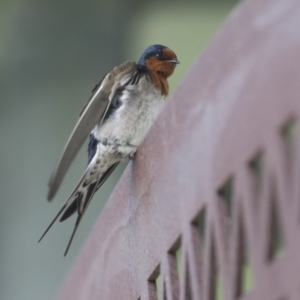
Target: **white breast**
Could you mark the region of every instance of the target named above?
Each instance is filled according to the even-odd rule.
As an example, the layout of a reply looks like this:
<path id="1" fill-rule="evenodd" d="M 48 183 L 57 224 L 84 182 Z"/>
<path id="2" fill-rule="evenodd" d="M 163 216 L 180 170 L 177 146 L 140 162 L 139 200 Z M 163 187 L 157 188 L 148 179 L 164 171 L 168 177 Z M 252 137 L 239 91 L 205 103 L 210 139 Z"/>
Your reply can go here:
<path id="1" fill-rule="evenodd" d="M 104 138 L 111 139 L 115 139 L 122 143 L 129 143 L 138 146 L 143 140 L 148 131 L 163 108 L 165 104 L 165 99 L 158 90 L 154 88 L 152 84 L 149 83 L 146 77 L 142 77 L 138 85 L 128 85 L 120 99 L 123 103 L 112 116 L 94 130 L 96 138 L 100 140 Z"/>

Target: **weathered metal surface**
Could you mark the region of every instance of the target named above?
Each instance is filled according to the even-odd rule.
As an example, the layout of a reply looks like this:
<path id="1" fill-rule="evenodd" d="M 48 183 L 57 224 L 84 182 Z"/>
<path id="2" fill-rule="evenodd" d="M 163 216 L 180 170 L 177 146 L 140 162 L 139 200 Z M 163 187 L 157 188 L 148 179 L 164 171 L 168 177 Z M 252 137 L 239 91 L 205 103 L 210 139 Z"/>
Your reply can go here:
<path id="1" fill-rule="evenodd" d="M 248 0 L 240 3 L 211 44 L 196 63 L 175 94 L 138 151 L 136 160 L 130 163 L 109 200 L 62 290 L 58 299 L 103 299 L 107 300 L 130 299 L 155 300 L 157 296 L 155 281 L 159 274 L 161 279 L 160 289 L 161 299 L 193 299 L 214 300 L 223 291 L 223 299 L 271 300 L 300 299 L 300 237 L 299 233 L 300 205 L 300 144 L 298 119 L 300 115 L 300 2 L 291 0 Z M 176 253 L 181 255 L 181 259 L 176 260 Z"/>

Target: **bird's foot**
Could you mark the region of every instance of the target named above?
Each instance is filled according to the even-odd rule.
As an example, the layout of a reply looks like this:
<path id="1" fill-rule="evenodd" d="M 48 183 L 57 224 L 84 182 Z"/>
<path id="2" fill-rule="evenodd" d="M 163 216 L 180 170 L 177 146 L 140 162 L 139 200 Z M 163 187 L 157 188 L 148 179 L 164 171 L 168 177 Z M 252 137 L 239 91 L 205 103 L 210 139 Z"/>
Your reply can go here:
<path id="1" fill-rule="evenodd" d="M 127 146 L 135 149 L 131 152 L 130 153 L 128 157 L 129 157 L 129 160 L 134 160 L 136 151 L 138 146 L 128 143 L 127 142 Z"/>
<path id="2" fill-rule="evenodd" d="M 131 161 L 135 159 L 136 149 L 132 151 L 129 155 L 128 157 L 130 161 L 131 159 Z"/>
<path id="3" fill-rule="evenodd" d="M 128 143 L 125 145 L 132 148 L 137 148 L 138 146 Z"/>

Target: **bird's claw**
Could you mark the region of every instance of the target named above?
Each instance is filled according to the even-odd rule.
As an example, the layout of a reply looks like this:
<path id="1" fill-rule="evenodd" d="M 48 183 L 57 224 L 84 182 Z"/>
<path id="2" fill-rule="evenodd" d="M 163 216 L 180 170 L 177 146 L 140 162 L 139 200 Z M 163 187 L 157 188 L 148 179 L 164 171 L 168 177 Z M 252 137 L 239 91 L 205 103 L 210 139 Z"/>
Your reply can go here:
<path id="1" fill-rule="evenodd" d="M 128 157 L 130 161 L 131 160 L 134 160 L 135 156 L 136 150 L 138 146 L 128 143 L 127 142 L 127 146 L 135 149 L 130 153 Z"/>
<path id="2" fill-rule="evenodd" d="M 137 148 L 138 146 L 128 143 L 126 145 L 129 147 L 133 148 Z"/>
<path id="3" fill-rule="evenodd" d="M 131 152 L 128 157 L 130 159 L 128 160 L 132 160 L 131 161 L 135 159 L 135 156 L 136 150 L 135 150 Z"/>

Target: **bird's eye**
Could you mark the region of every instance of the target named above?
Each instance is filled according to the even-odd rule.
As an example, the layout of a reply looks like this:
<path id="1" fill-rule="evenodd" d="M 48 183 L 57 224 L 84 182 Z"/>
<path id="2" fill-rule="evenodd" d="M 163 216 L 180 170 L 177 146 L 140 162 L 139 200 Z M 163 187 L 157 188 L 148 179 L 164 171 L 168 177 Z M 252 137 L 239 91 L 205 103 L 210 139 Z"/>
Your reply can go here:
<path id="1" fill-rule="evenodd" d="M 155 56 L 159 58 L 161 56 L 158 52 Z"/>

